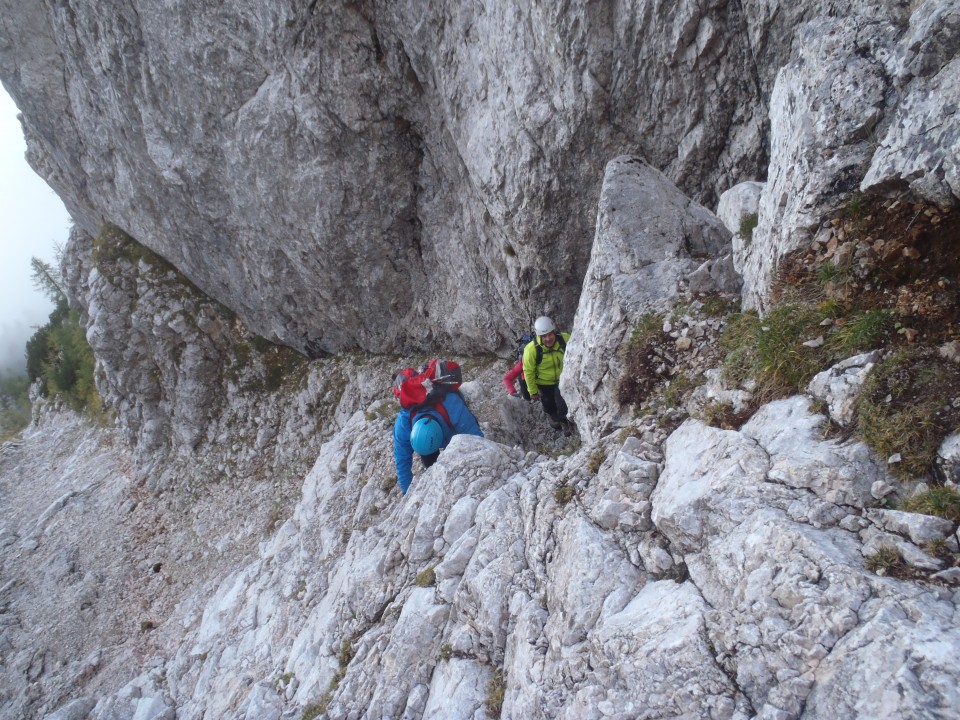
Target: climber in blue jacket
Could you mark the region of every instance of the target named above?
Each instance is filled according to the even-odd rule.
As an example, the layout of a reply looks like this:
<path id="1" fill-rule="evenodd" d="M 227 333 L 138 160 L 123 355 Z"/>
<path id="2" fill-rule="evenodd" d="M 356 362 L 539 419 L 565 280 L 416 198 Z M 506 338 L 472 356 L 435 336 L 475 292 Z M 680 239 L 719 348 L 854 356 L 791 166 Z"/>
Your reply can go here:
<path id="1" fill-rule="evenodd" d="M 465 403 L 459 392 L 450 392 L 436 405 L 415 410 L 411 425 L 411 409 L 401 408 L 394 426 L 394 454 L 399 486 L 402 494 L 406 494 L 412 479 L 412 460 L 414 451 L 420 455 L 425 467 L 429 467 L 437 460 L 441 448 L 446 447 L 455 434 L 466 434 L 484 437 L 478 422 Z"/>

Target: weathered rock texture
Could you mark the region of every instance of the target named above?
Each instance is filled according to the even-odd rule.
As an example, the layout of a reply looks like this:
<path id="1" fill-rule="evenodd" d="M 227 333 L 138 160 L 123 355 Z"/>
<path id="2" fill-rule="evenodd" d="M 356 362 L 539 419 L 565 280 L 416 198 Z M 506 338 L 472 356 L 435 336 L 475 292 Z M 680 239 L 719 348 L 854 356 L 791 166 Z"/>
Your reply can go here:
<path id="1" fill-rule="evenodd" d="M 392 2 L 254 2 L 202 5 L 181 0 L 39 3 L 3 1 L 0 7 L 0 76 L 22 110 L 30 161 L 58 192 L 81 227 L 93 237 L 110 221 L 171 262 L 204 292 L 233 309 L 256 334 L 310 353 L 356 347 L 379 351 L 444 342 L 460 350 L 497 348 L 545 310 L 567 323 L 573 316 L 593 234 L 597 190 L 606 161 L 626 151 L 641 155 L 697 200 L 711 203 L 737 181 L 763 177 L 769 150 L 767 109 L 776 71 L 789 59 L 795 28 L 818 15 L 851 16 L 867 45 L 878 28 L 891 37 L 907 24 L 910 2 L 699 2 L 615 4 L 578 0 L 559 4 Z M 935 72 L 936 51 L 950 50 L 950 43 L 938 44 L 921 70 Z M 847 59 L 833 55 L 831 69 L 843 69 Z M 873 118 L 873 98 L 861 111 Z"/>
<path id="2" fill-rule="evenodd" d="M 298 478 L 309 466 L 325 430 L 320 422 L 323 409 L 338 406 L 348 383 L 337 361 L 324 361 L 307 368 L 305 358 L 289 348 L 274 345 L 250 336 L 235 315 L 197 290 L 173 267 L 114 228 L 106 228 L 95 241 L 75 227 L 63 269 L 68 287 L 87 327 L 87 338 L 97 358 L 96 380 L 99 391 L 115 413 L 135 454 L 137 472 L 156 492 L 183 477 L 272 474 Z"/>
<path id="3" fill-rule="evenodd" d="M 245 382 L 268 379 L 263 357 L 238 368 L 226 360 L 249 340 L 170 268 L 121 237 L 76 238 L 68 269 L 85 302 L 92 342 L 129 337 L 119 350 L 104 341 L 101 380 L 121 403 L 151 366 L 160 395 L 123 408 L 125 428 L 148 458 L 168 455 L 183 475 L 151 493 L 134 477 L 124 453 L 74 419 L 44 415 L 24 438 L 0 452 L 0 489 L 10 500 L 2 507 L 0 649 L 5 668 L 2 709 L 16 717 L 67 720 L 262 718 L 290 720 L 322 711 L 329 718 L 479 718 L 501 693 L 503 718 L 666 718 L 819 720 L 860 713 L 883 718 L 938 718 L 956 710 L 960 657 L 955 577 L 926 549 L 931 542 L 958 549 L 955 523 L 873 508 L 879 487 L 896 491 L 885 461 L 857 441 L 828 439 L 807 395 L 767 404 L 739 431 L 715 429 L 690 419 L 670 434 L 655 421 L 611 416 L 604 402 L 618 373 L 614 349 L 630 328 L 627 317 L 675 297 L 704 254 L 722 252 L 731 237 L 717 217 L 683 196 L 661 172 L 626 156 L 610 163 L 601 197 L 600 221 L 571 344 L 568 370 L 583 386 L 570 399 L 586 442 L 557 455 L 497 443 L 516 432 L 520 401 L 493 402 L 502 369 L 480 367 L 464 388 L 488 437 L 458 436 L 402 499 L 395 487 L 386 359 L 362 357 L 313 361 L 293 387 L 244 389 Z M 813 387 L 839 417 L 862 358 L 832 368 Z M 917 570 L 948 573 L 936 584 L 891 579 L 868 570 L 869 557 L 892 551 Z M 316 458 L 304 479 L 281 474 L 297 444 Z M 261 446 L 250 430 L 261 407 L 275 429 Z M 157 450 L 140 417 L 161 423 L 168 444 Z M 208 456 L 224 458 L 222 475 L 207 479 Z M 304 404 L 314 407 L 316 425 L 305 428 Z M 258 475 L 252 447 L 269 460 Z M 603 375 L 588 383 L 591 359 Z M 94 521 L 116 532 L 91 533 Z M 215 438 L 191 429 L 217 427 Z"/>
<path id="4" fill-rule="evenodd" d="M 608 164 L 600 199 L 596 235 L 561 378 L 561 390 L 585 438 L 597 439 L 623 420 L 628 408 L 621 408 L 615 393 L 623 371 L 622 347 L 628 342 L 638 319 L 646 313 L 663 313 L 672 306 L 693 273 L 719 256 L 730 255 L 730 233 L 713 213 L 683 195 L 663 174 L 636 158 L 621 157 Z M 722 287 L 714 288 L 734 292 L 740 286 Z"/>
<path id="5" fill-rule="evenodd" d="M 619 413 L 611 400 L 621 368 L 617 352 L 639 314 L 660 310 L 691 288 L 735 282 L 722 263 L 731 232 L 687 194 L 711 202 L 733 182 L 762 173 L 767 95 L 775 80 L 770 176 L 760 195 L 760 225 L 750 245 L 734 243 L 751 298 L 759 303 L 774 259 L 876 160 L 874 184 L 945 197 L 955 189 L 948 102 L 930 88 L 950 89 L 954 3 L 922 3 L 907 27 L 908 3 L 669 3 L 633 6 L 588 2 L 515 7 L 510 4 L 353 3 L 190 5 L 184 3 L 26 4 L 0 1 L 0 72 L 22 106 L 34 163 L 65 196 L 79 224 L 65 265 L 72 301 L 82 309 L 99 362 L 99 382 L 135 452 L 75 417 L 43 411 L 22 440 L 0 448 L 0 710 L 7 717 L 52 720 L 375 718 L 481 718 L 502 692 L 501 718 L 671 718 L 825 720 L 846 716 L 939 718 L 957 714 L 960 658 L 958 573 L 947 567 L 927 583 L 891 579 L 868 570 L 868 559 L 881 550 L 928 574 L 942 569 L 930 542 L 958 551 L 955 523 L 872 507 L 897 489 L 885 462 L 858 441 L 829 439 L 808 395 L 767 404 L 737 432 L 687 420 L 674 431 Z M 456 338 L 476 350 L 495 346 L 513 323 L 545 310 L 574 329 L 563 383 L 584 442 L 525 434 L 540 410 L 498 395 L 501 369 L 479 362 L 465 390 L 487 437 L 458 436 L 402 499 L 396 490 L 391 445 L 390 357 L 347 356 L 304 363 L 246 330 L 313 352 L 356 346 L 386 349 Z M 839 363 L 809 388 L 841 422 L 868 357 Z M 925 97 L 949 118 L 916 144 L 907 111 Z M 940 470 L 955 476 L 956 438 L 941 447 Z M 107 222 L 122 227 L 183 271 L 131 242 Z M 864 133 L 874 127 L 886 138 L 876 154 Z M 799 26 L 794 62 L 777 74 Z"/>
<path id="6" fill-rule="evenodd" d="M 941 205 L 959 204 L 956 158 L 960 147 L 960 121 L 955 110 L 960 93 L 960 3 L 952 1 L 920 3 L 906 28 L 879 15 L 842 18 L 820 18 L 799 27 L 795 39 L 796 57 L 779 71 L 770 100 L 770 161 L 759 207 L 759 224 L 751 239 L 735 237 L 737 268 L 743 275 L 745 305 L 762 308 L 779 259 L 810 241 L 828 211 L 849 200 L 850 194 L 861 191 L 882 192 Z"/>
<path id="7" fill-rule="evenodd" d="M 824 416 L 810 413 L 808 397 L 797 397 L 768 405 L 739 432 L 711 429 L 691 419 L 666 439 L 651 420 L 624 441 L 612 436 L 559 459 L 473 437 L 457 436 L 432 469 L 420 472 L 402 501 L 391 483 L 390 417 L 381 400 L 349 418 L 322 447 L 294 509 L 256 543 L 233 523 L 244 515 L 209 498 L 194 507 L 175 489 L 162 501 L 135 491 L 121 451 L 75 420 L 53 416 L 0 454 L 0 482 L 8 501 L 2 519 L 3 607 L 4 713 L 22 718 L 295 718 L 321 706 L 330 718 L 480 718 L 498 683 L 503 683 L 503 718 L 832 718 L 858 713 L 881 718 L 938 718 L 955 711 L 960 648 L 955 590 L 879 577 L 865 568 L 865 556 L 884 546 L 935 565 L 916 543 L 955 540 L 952 524 L 906 513 L 867 510 L 872 483 L 889 479 L 884 462 L 858 443 L 823 439 Z M 269 499 L 268 487 L 235 487 L 248 504 Z M 95 519 L 115 527 L 124 544 L 89 531 Z M 85 531 L 83 546 L 70 551 L 77 530 Z M 26 472 L 34 479 L 30 492 L 18 478 Z"/>

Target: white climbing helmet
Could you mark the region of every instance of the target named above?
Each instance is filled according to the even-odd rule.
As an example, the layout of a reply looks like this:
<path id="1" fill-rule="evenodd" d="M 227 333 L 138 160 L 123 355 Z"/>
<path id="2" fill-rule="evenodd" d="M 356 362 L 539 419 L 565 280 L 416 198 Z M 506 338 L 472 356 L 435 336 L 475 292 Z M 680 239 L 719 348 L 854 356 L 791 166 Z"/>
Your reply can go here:
<path id="1" fill-rule="evenodd" d="M 541 316 L 536 319 L 534 327 L 537 335 L 541 336 L 549 333 L 555 331 L 555 326 L 551 318 L 547 316 Z"/>

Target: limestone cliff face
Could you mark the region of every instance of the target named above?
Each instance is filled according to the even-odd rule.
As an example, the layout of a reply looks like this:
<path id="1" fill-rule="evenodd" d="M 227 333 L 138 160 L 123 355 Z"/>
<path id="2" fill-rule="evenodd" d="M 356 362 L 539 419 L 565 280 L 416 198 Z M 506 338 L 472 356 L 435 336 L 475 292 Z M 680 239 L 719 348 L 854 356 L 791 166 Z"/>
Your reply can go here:
<path id="1" fill-rule="evenodd" d="M 905 29 L 910 2 L 699 2 L 615 4 L 579 0 L 557 4 L 394 2 L 240 2 L 223 5 L 125 0 L 28 4 L 0 1 L 0 76 L 22 110 L 31 162 L 63 198 L 79 225 L 93 237 L 109 221 L 173 263 L 203 291 L 235 311 L 255 333 L 312 354 L 354 347 L 378 350 L 446 343 L 458 349 L 494 349 L 544 311 L 571 320 L 590 251 L 598 190 L 606 161 L 625 152 L 641 155 L 694 198 L 710 202 L 737 181 L 764 177 L 768 152 L 768 98 L 777 70 L 789 59 L 796 26 L 818 15 L 865 15 Z"/>
<path id="2" fill-rule="evenodd" d="M 842 425 L 875 355 L 851 357 L 815 378 L 803 394 L 766 404 L 737 431 L 674 415 L 634 417 L 616 402 L 624 342 L 638 316 L 667 310 L 691 356 L 704 350 L 718 326 L 680 325 L 698 290 L 735 292 L 743 275 L 745 297 L 759 306 L 776 259 L 807 239 L 824 212 L 852 190 L 915 193 L 931 202 L 956 203 L 959 3 L 753 2 L 470 4 L 419 2 L 220 4 L 75 2 L 19 5 L 0 0 L 0 73 L 23 109 L 33 162 L 65 197 L 77 221 L 64 272 L 98 359 L 98 384 L 129 442 L 68 415 L 43 411 L 19 441 L 0 448 L 0 716 L 48 720 L 383 718 L 630 718 L 829 720 L 839 717 L 942 718 L 958 708 L 960 573 L 931 550 L 960 551 L 956 522 L 876 507 L 910 491 L 865 444 L 825 432 L 828 420 Z M 394 480 L 389 383 L 398 355 L 355 353 L 306 361 L 250 332 L 314 353 L 354 346 L 383 350 L 439 343 L 482 351 L 545 309 L 573 331 L 562 382 L 580 436 L 552 433 L 536 407 L 502 393 L 503 362 L 471 356 L 464 392 L 486 437 L 458 436 L 401 498 Z M 923 582 L 870 571 L 870 559 L 892 548 Z M 764 177 L 724 194 L 723 223 L 703 206 L 739 179 Z M 741 214 L 760 214 L 751 243 L 736 234 Z M 957 478 L 959 444 L 955 435 L 940 448 Z M 734 406 L 748 389 L 721 388 Z"/>

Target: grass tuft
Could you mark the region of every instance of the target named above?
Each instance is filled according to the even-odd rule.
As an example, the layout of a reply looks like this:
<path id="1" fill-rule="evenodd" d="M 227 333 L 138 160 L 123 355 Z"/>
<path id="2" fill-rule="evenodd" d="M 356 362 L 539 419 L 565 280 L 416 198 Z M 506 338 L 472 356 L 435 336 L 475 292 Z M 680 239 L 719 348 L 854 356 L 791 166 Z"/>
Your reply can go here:
<path id="1" fill-rule="evenodd" d="M 606 452 L 602 450 L 598 450 L 592 454 L 587 464 L 587 469 L 593 474 L 597 474 L 606 458 Z"/>
<path id="2" fill-rule="evenodd" d="M 505 694 L 505 686 L 502 669 L 497 668 L 487 686 L 487 694 L 485 700 L 486 717 L 495 719 L 501 716 L 503 702 Z"/>
<path id="3" fill-rule="evenodd" d="M 326 703 L 321 703 L 319 704 L 311 704 L 305 707 L 300 720 L 314 720 L 326 711 Z"/>
<path id="4" fill-rule="evenodd" d="M 756 402 L 761 403 L 803 391 L 815 374 L 846 357 L 882 346 L 892 335 L 895 322 L 893 312 L 884 309 L 850 313 L 837 319 L 838 305 L 829 301 L 815 305 L 789 303 L 776 307 L 762 320 L 754 311 L 732 315 L 721 339 L 721 347 L 725 353 L 724 374 L 728 382 L 739 383 L 751 378 L 757 381 Z M 826 326 L 822 323 L 829 320 L 831 324 Z"/>
<path id="5" fill-rule="evenodd" d="M 758 224 L 758 213 L 750 213 L 741 217 L 739 228 L 739 234 L 745 245 L 749 245 L 752 240 L 753 233 Z"/>
<path id="6" fill-rule="evenodd" d="M 556 489 L 554 495 L 555 500 L 559 505 L 564 506 L 572 500 L 574 495 L 574 491 L 573 487 L 567 484 L 563 484 Z"/>
<path id="7" fill-rule="evenodd" d="M 903 503 L 903 510 L 940 517 L 955 522 L 960 521 L 960 493 L 949 487 L 937 487 L 921 493 L 910 498 Z"/>
<path id="8" fill-rule="evenodd" d="M 925 473 L 934 462 L 938 448 L 947 435 L 954 431 L 960 418 L 960 410 L 944 403 L 944 398 L 953 398 L 960 392 L 960 370 L 949 361 L 921 350 L 906 349 L 898 351 L 874 368 L 864 384 L 857 402 L 858 436 L 883 458 L 900 454 L 900 461 L 892 466 L 898 475 L 911 476 Z"/>
<path id="9" fill-rule="evenodd" d="M 775 307 L 763 320 L 753 311 L 731 316 L 721 340 L 721 348 L 727 353 L 724 363 L 724 374 L 727 379 L 736 383 L 752 378 L 757 381 L 756 397 L 761 403 L 802 390 L 813 376 L 828 364 L 824 348 L 806 347 L 804 343 L 821 335 L 820 323 L 824 318 L 819 308 L 793 304 Z"/>
<path id="10" fill-rule="evenodd" d="M 874 554 L 866 558 L 866 567 L 871 571 L 879 575 L 896 575 L 905 569 L 905 565 L 899 553 L 896 549 L 884 547 L 880 549 Z"/>

